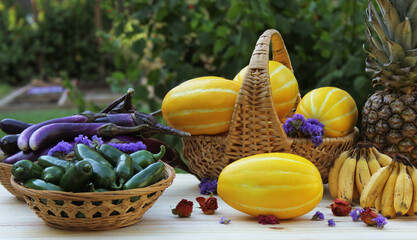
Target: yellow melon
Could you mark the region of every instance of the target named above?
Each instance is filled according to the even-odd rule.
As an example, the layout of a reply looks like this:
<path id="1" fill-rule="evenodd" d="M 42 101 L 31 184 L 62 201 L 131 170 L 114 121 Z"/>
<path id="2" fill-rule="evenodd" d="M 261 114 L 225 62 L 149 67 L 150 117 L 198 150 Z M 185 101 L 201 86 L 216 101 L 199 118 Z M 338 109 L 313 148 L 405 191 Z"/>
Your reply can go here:
<path id="1" fill-rule="evenodd" d="M 230 164 L 222 170 L 219 176 L 217 191 L 219 196 L 229 205 L 237 210 L 253 216 L 266 215 L 273 215 L 280 219 L 285 219 L 297 217 L 306 214 L 315 208 L 321 200 L 323 195 L 323 186 L 321 176 L 317 168 L 311 162 L 304 158 L 293 154 L 283 153 L 265 153 L 243 158 Z"/>
<path id="2" fill-rule="evenodd" d="M 306 118 L 315 118 L 325 125 L 325 136 L 330 137 L 339 137 L 344 136 L 352 132 L 357 121 L 358 116 L 358 112 L 356 104 L 353 98 L 347 92 L 335 87 L 322 87 L 311 91 L 304 96 L 297 107 L 296 113 L 301 114 Z"/>
<path id="3" fill-rule="evenodd" d="M 229 128 L 235 104 L 240 86 L 238 83 L 223 78 L 215 77 L 208 77 L 204 78 L 196 78 L 185 82 L 175 87 L 169 91 L 163 99 L 162 108 L 162 115 L 167 124 L 172 127 L 196 135 L 204 134 L 211 135 L 227 132 Z"/>
<path id="4" fill-rule="evenodd" d="M 269 61 L 269 70 L 271 86 L 272 95 L 274 103 L 275 110 L 281 122 L 284 122 L 287 115 L 291 110 L 293 108 L 297 98 L 299 90 L 298 87 L 298 83 L 294 75 L 291 70 L 282 64 L 276 61 Z M 237 74 L 233 80 L 240 83 L 242 82 L 247 70 L 247 67 L 245 67 Z"/>

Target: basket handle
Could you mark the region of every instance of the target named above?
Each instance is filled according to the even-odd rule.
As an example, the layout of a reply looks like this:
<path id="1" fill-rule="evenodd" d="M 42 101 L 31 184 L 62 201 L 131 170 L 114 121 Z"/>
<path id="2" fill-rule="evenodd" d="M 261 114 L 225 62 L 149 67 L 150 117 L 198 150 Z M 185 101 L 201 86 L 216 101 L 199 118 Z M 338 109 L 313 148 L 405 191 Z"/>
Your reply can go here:
<path id="1" fill-rule="evenodd" d="M 262 34 L 257 42 L 239 92 L 235 105 L 231 123 L 226 141 L 225 158 L 230 163 L 240 158 L 260 153 L 275 152 L 290 152 L 291 143 L 288 139 L 286 134 L 275 111 L 270 85 L 269 68 L 269 52 L 270 42 L 272 41 L 273 58 L 286 66 L 292 70 L 291 62 L 287 51 L 281 36 L 277 30 L 269 29 Z"/>

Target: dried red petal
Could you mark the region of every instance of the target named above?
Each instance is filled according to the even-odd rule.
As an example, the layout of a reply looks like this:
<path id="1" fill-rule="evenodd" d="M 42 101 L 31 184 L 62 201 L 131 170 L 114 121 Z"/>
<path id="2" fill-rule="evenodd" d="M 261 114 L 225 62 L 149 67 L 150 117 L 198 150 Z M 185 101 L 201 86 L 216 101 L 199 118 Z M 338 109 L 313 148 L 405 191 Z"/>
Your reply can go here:
<path id="1" fill-rule="evenodd" d="M 268 224 L 278 224 L 280 223 L 278 219 L 278 218 L 274 217 L 276 216 L 270 215 L 265 216 L 263 215 L 259 215 L 258 218 L 258 223 L 261 224 L 265 225 Z"/>
<path id="2" fill-rule="evenodd" d="M 377 222 L 372 219 L 374 219 L 378 217 L 378 213 L 371 209 L 372 208 L 366 207 L 363 212 L 360 213 L 361 220 L 365 223 L 371 226 L 373 226 L 377 225 Z"/>
<path id="3" fill-rule="evenodd" d="M 334 204 L 331 204 L 331 209 L 334 215 L 339 216 L 344 216 L 349 215 L 352 209 L 351 205 L 350 204 L 347 200 L 339 198 L 334 199 Z"/>
<path id="4" fill-rule="evenodd" d="M 187 199 L 182 199 L 177 205 L 175 209 L 172 209 L 172 213 L 175 215 L 177 215 L 180 217 L 187 217 L 191 216 L 191 215 L 193 208 L 193 202 L 191 201 L 185 200 Z"/>
<path id="5" fill-rule="evenodd" d="M 218 207 L 217 199 L 214 197 L 210 197 L 206 198 L 202 197 L 197 197 L 196 200 L 199 204 L 204 214 L 212 215 L 217 209 Z"/>

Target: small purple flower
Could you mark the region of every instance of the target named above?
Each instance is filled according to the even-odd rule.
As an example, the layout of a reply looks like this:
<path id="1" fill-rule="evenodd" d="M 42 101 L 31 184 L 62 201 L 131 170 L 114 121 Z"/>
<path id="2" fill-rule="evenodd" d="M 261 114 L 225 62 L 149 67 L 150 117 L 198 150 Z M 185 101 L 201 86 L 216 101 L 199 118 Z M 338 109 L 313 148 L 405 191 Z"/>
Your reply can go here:
<path id="1" fill-rule="evenodd" d="M 231 220 L 226 218 L 227 217 L 221 217 L 221 220 L 218 222 L 221 224 L 228 224 L 232 221 Z"/>
<path id="2" fill-rule="evenodd" d="M 288 118 L 283 125 L 283 127 L 288 136 L 296 137 L 299 129 L 303 124 L 305 120 L 304 116 L 300 114 L 294 114 L 292 118 Z"/>
<path id="3" fill-rule="evenodd" d="M 363 213 L 363 209 L 355 209 L 350 212 L 350 216 L 351 216 L 353 221 L 358 222 L 356 221 L 361 221 L 360 214 L 362 211 Z"/>
<path id="4" fill-rule="evenodd" d="M 324 220 L 324 214 L 319 211 L 318 211 L 313 215 L 312 220 L 318 221 L 320 220 Z"/>
<path id="5" fill-rule="evenodd" d="M 74 140 L 76 144 L 81 143 L 87 145 L 87 146 L 91 147 L 91 143 L 92 144 L 91 140 L 89 140 L 87 136 L 81 135 L 77 136 L 79 137 L 74 138 Z"/>
<path id="6" fill-rule="evenodd" d="M 53 156 L 62 156 L 62 157 L 66 155 L 73 150 L 73 145 L 63 140 L 60 142 L 48 151 L 48 155 Z"/>
<path id="7" fill-rule="evenodd" d="M 143 142 L 139 141 L 135 143 L 109 143 L 109 145 L 110 145 L 121 151 L 125 153 L 132 153 L 141 150 L 146 150 L 146 146 Z"/>
<path id="8" fill-rule="evenodd" d="M 102 138 L 97 136 L 98 135 L 94 135 L 92 138 L 93 142 L 95 141 L 96 142 L 100 145 L 104 144 L 103 143 L 103 142 Z"/>
<path id="9" fill-rule="evenodd" d="M 217 179 L 215 179 L 203 178 L 198 186 L 200 187 L 200 194 L 206 195 L 210 195 L 210 194 L 218 192 L 217 191 L 217 183 L 218 183 Z"/>
<path id="10" fill-rule="evenodd" d="M 377 224 L 377 227 L 380 228 L 384 228 L 384 224 L 385 225 L 387 224 L 386 220 L 385 216 L 384 218 L 380 213 L 378 216 L 378 217 L 373 219 L 373 222 L 374 220 Z"/>
<path id="11" fill-rule="evenodd" d="M 336 226 L 335 221 L 333 219 L 329 219 L 328 221 L 328 225 L 329 227 L 333 227 Z"/>

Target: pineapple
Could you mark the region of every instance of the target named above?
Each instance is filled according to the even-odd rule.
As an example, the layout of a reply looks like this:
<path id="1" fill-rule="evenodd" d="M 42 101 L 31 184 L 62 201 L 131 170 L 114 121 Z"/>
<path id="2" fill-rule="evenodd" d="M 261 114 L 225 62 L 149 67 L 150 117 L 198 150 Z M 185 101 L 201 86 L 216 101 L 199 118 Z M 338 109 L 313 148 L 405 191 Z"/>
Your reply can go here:
<path id="1" fill-rule="evenodd" d="M 417 0 L 376 0 L 379 11 L 371 0 L 366 11 L 366 31 L 369 44 L 366 66 L 367 72 L 372 72 L 372 87 L 382 86 L 382 90 L 377 90 L 367 101 L 363 109 L 362 131 L 366 140 L 373 142 L 376 148 L 392 157 L 397 153 L 405 154 L 417 167 L 417 40 Z"/>

